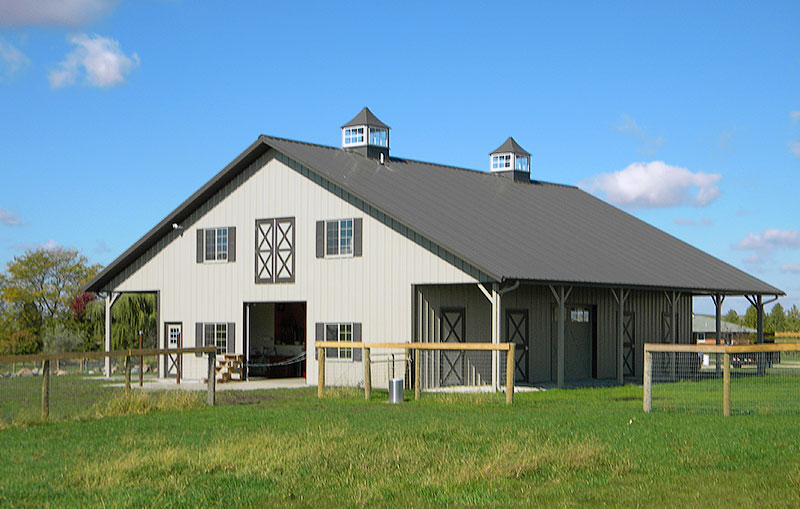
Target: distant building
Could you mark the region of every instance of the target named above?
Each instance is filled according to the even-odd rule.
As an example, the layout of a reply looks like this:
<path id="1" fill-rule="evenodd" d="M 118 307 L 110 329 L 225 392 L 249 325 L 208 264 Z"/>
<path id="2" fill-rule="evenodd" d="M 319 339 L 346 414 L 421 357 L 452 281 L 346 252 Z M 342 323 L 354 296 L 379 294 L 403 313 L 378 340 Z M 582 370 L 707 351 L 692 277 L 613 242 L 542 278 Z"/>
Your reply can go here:
<path id="1" fill-rule="evenodd" d="M 692 333 L 695 343 L 700 344 L 716 344 L 716 328 L 715 315 L 693 314 L 692 323 Z M 722 320 L 721 323 L 721 332 L 720 336 L 721 344 L 730 345 L 743 344 L 747 344 L 751 343 L 751 336 L 756 334 L 758 330 Z"/>

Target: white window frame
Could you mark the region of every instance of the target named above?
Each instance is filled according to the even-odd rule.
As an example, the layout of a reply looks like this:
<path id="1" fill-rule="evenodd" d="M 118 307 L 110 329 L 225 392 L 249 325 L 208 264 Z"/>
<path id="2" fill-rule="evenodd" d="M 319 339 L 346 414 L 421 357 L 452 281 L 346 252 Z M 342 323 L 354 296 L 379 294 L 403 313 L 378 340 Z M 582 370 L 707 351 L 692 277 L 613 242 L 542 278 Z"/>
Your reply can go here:
<path id="1" fill-rule="evenodd" d="M 369 133 L 367 126 L 362 125 L 360 126 L 353 126 L 342 128 L 342 145 L 345 147 L 367 145 Z M 352 141 L 353 136 L 358 141 Z M 351 133 L 355 130 L 355 134 Z M 348 139 L 352 140 L 348 142 Z"/>
<path id="2" fill-rule="evenodd" d="M 354 256 L 355 224 L 355 218 L 343 218 L 339 219 L 324 220 L 324 258 L 351 258 Z M 328 239 L 329 241 L 328 226 L 330 223 L 338 223 L 336 248 L 336 253 L 329 254 L 328 249 Z M 349 221 L 350 244 L 350 253 L 342 253 L 342 245 L 343 231 L 347 231 L 347 224 Z"/>
<path id="3" fill-rule="evenodd" d="M 389 146 L 389 130 L 385 128 L 375 127 L 368 127 L 368 144 L 370 145 L 388 148 Z M 373 133 L 377 135 L 384 133 L 383 139 L 384 137 L 383 143 L 379 142 L 373 143 L 372 138 Z"/>
<path id="4" fill-rule="evenodd" d="M 325 339 L 326 341 L 349 342 L 353 342 L 353 336 L 354 322 L 328 322 L 324 323 Z M 326 361 L 345 362 L 353 362 L 353 347 L 348 348 L 329 348 L 324 350 L 329 351 L 335 351 L 336 353 L 335 357 L 326 357 Z M 333 327 L 336 326 L 336 339 L 328 337 L 328 327 Z M 350 339 L 341 339 L 344 337 Z"/>
<path id="5" fill-rule="evenodd" d="M 222 355 L 227 353 L 228 329 L 228 324 L 225 322 L 203 322 L 203 338 L 202 345 L 206 345 L 207 333 L 207 327 L 214 327 L 214 345 L 216 348 L 216 355 Z M 220 343 L 220 333 L 221 333 L 225 336 Z"/>
<path id="6" fill-rule="evenodd" d="M 514 167 L 516 171 L 530 172 L 530 161 L 528 156 L 518 156 L 514 155 L 515 162 Z M 525 168 L 520 168 L 520 164 L 521 160 L 525 162 Z"/>
<path id="7" fill-rule="evenodd" d="M 491 157 L 491 169 L 494 171 L 501 171 L 508 170 L 512 169 L 512 154 L 508 153 L 501 154 L 493 154 Z"/>
<path id="8" fill-rule="evenodd" d="M 211 264 L 218 263 L 228 263 L 229 240 L 228 227 L 213 227 L 204 229 L 203 250 L 203 262 Z M 208 251 L 208 231 L 214 231 L 214 254 L 215 258 L 211 259 L 207 259 Z M 225 239 L 225 248 L 220 254 L 219 249 L 220 239 L 223 235 Z"/>

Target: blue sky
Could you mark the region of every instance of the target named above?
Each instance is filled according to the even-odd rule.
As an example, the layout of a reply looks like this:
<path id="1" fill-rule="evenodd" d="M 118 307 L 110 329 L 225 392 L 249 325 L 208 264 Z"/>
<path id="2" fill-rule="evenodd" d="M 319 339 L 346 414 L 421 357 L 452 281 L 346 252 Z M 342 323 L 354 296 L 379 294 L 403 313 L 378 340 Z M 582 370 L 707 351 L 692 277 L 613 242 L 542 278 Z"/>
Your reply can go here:
<path id="1" fill-rule="evenodd" d="M 488 153 L 511 135 L 532 154 L 533 178 L 578 185 L 666 231 L 786 291 L 785 308 L 800 301 L 800 240 L 797 195 L 800 183 L 800 3 L 664 3 L 558 2 L 482 3 L 381 2 L 357 3 L 47 0 L 38 3 L 0 0 L 0 264 L 4 264 L 30 247 L 75 246 L 97 263 L 109 263 L 263 133 L 331 145 L 340 144 L 340 126 L 366 105 L 391 127 L 392 154 L 478 169 L 488 169 Z M 714 309 L 709 298 L 696 300 L 695 309 L 704 312 Z M 730 299 L 725 305 L 744 312 L 745 299 Z"/>

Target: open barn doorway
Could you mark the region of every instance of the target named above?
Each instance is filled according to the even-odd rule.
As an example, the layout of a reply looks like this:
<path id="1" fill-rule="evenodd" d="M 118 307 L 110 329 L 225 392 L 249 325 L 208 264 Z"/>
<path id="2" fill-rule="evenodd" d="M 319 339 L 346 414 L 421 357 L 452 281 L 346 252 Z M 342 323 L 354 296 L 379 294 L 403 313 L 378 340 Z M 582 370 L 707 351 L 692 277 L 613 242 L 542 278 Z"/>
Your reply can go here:
<path id="1" fill-rule="evenodd" d="M 306 378 L 306 372 L 306 302 L 255 302 L 245 304 L 246 344 L 245 377 L 250 378 Z"/>

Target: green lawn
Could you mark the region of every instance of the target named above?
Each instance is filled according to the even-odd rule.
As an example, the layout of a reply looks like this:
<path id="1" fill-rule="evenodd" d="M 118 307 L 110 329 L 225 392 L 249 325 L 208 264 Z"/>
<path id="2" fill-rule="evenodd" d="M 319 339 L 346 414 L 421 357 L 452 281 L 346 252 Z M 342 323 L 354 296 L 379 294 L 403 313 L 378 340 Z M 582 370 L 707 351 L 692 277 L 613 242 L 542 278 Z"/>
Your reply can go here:
<path id="1" fill-rule="evenodd" d="M 219 406 L 28 426 L 16 426 L 0 431 L 0 506 L 214 506 L 291 505 L 325 507 L 332 505 L 425 506 L 435 505 L 540 506 L 764 506 L 795 507 L 800 505 L 800 421 L 797 415 L 744 415 L 728 418 L 712 415 L 641 411 L 641 387 L 564 390 L 518 394 L 512 407 L 502 404 L 502 395 L 425 395 L 422 401 L 389 406 L 385 392 L 376 391 L 368 403 L 357 391 L 335 390 L 321 401 L 314 397 L 314 389 L 218 394 Z"/>

